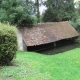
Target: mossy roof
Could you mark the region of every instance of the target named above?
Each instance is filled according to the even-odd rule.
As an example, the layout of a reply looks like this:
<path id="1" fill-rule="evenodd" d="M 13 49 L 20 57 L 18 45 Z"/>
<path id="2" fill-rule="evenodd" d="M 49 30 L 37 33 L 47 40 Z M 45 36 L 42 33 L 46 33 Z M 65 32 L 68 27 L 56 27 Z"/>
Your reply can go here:
<path id="1" fill-rule="evenodd" d="M 27 46 L 34 46 L 38 45 L 45 44 L 58 41 L 61 40 L 75 37 L 79 36 L 78 32 L 71 26 L 72 25 L 68 23 L 70 22 L 66 21 L 64 22 L 50 22 L 44 23 L 34 24 L 32 28 L 28 28 L 26 27 L 19 29 L 22 34 L 23 39 Z"/>

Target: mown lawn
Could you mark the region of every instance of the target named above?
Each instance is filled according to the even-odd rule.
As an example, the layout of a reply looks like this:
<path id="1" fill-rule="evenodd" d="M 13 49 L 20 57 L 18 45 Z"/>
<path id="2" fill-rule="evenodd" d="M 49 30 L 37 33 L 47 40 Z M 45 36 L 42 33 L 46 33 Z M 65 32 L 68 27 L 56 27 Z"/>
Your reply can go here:
<path id="1" fill-rule="evenodd" d="M 17 54 L 17 55 L 13 62 L 14 64 L 14 66 L 6 66 L 0 67 L 0 80 L 80 80 L 80 48 L 76 48 L 76 49 L 61 53 L 53 55 L 45 55 L 33 52 L 22 52 L 18 51 Z"/>

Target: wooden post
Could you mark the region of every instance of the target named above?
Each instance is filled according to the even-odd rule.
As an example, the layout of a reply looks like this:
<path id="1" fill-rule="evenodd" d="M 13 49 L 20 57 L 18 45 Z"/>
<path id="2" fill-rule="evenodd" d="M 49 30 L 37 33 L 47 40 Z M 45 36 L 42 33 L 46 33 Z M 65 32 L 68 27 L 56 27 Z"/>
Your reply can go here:
<path id="1" fill-rule="evenodd" d="M 54 42 L 54 47 L 56 47 L 56 42 Z"/>

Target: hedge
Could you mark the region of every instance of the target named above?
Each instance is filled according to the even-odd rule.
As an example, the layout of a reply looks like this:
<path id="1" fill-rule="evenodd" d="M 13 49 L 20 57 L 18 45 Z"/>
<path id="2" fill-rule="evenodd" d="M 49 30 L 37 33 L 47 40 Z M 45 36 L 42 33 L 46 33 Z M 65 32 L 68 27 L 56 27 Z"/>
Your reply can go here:
<path id="1" fill-rule="evenodd" d="M 8 24 L 4 24 L 0 23 L 0 64 L 9 64 L 12 59 L 13 59 L 16 54 L 17 48 L 17 38 L 16 34 L 17 30 L 15 26 L 12 26 Z"/>

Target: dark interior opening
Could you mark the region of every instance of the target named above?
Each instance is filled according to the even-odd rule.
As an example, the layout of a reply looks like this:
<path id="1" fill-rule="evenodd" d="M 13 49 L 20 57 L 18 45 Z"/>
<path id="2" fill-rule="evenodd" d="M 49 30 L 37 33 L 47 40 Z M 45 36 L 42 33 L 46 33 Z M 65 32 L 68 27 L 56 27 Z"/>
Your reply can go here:
<path id="1" fill-rule="evenodd" d="M 28 46 L 27 49 L 29 51 L 37 51 L 46 49 L 54 45 L 52 44 L 54 43 L 47 43 L 49 44 L 45 44 L 33 46 Z"/>
<path id="2" fill-rule="evenodd" d="M 66 39 L 58 41 L 56 41 L 56 47 L 59 46 L 65 45 L 71 43 L 75 42 L 74 41 L 74 39 L 70 38 L 71 39 Z"/>
<path id="3" fill-rule="evenodd" d="M 45 44 L 33 46 L 29 46 L 27 47 L 27 51 L 39 51 L 51 48 L 57 47 L 69 44 L 69 43 L 73 43 L 74 42 L 74 38 L 69 38 L 71 39 L 66 39 L 58 41 Z"/>

